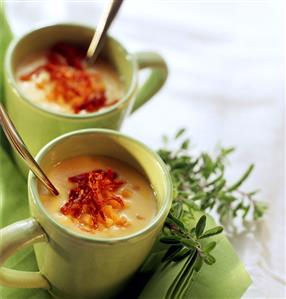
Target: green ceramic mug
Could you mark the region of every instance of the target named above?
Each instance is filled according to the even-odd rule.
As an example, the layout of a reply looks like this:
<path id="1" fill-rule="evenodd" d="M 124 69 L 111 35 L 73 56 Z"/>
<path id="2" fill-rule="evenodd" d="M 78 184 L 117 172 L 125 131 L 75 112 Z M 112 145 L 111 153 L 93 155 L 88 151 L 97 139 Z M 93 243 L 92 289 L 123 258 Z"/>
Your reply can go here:
<path id="1" fill-rule="evenodd" d="M 123 121 L 128 115 L 136 110 L 149 100 L 163 85 L 167 77 L 167 67 L 165 62 L 159 54 L 152 52 L 142 52 L 131 54 L 116 40 L 112 37 L 108 37 L 104 48 L 102 51 L 104 57 L 114 65 L 123 80 L 125 95 L 118 103 L 103 111 L 81 115 L 71 115 L 58 112 L 52 112 L 38 106 L 33 103 L 23 95 L 19 89 L 15 77 L 15 71 L 20 61 L 26 57 L 32 52 L 48 48 L 53 44 L 59 41 L 67 41 L 81 44 L 88 45 L 94 32 L 92 28 L 81 25 L 73 24 L 57 24 L 34 30 L 23 36 L 11 42 L 6 54 L 5 61 L 5 90 L 6 94 L 5 103 L 9 114 L 16 127 L 32 154 L 35 155 L 46 143 L 64 133 L 79 129 L 90 128 L 106 128 L 119 130 Z M 149 69 L 150 73 L 148 77 L 141 87 L 138 86 L 139 72 L 142 69 Z M 28 172 L 20 160 L 16 158 L 18 164 L 24 173 Z"/>
<path id="2" fill-rule="evenodd" d="M 23 288 L 46 288 L 55 298 L 68 299 L 90 299 L 111 298 L 124 286 L 142 263 L 149 253 L 161 229 L 170 208 L 172 199 L 172 187 L 169 173 L 164 163 L 157 154 L 141 143 L 116 131 L 104 129 L 86 129 L 65 134 L 50 142 L 37 154 L 36 159 L 44 169 L 63 160 L 80 155 L 102 155 L 114 157 L 135 167 L 148 179 L 156 192 L 157 204 L 157 212 L 151 223 L 142 230 L 127 236 L 109 239 L 81 234 L 59 223 L 47 213 L 40 200 L 37 188 L 37 180 L 33 174 L 29 173 L 28 182 L 29 204 L 32 217 L 15 223 L 4 228 L 0 232 L 1 237 L 0 252 L 0 266 L 21 247 L 34 245 L 35 252 L 40 272 L 24 272 L 0 267 L 0 284 L 10 287 Z"/>

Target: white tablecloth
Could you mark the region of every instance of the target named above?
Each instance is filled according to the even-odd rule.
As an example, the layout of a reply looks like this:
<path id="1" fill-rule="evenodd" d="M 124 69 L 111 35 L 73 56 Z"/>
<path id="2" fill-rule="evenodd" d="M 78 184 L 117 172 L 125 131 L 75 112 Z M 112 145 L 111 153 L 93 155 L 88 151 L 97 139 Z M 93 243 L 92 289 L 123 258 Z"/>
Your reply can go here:
<path id="1" fill-rule="evenodd" d="M 284 165 L 284 90 L 282 1 L 243 1 L 193 1 L 189 0 L 167 1 L 143 1 L 127 0 L 110 32 L 124 43 L 129 51 L 152 50 L 159 51 L 167 60 L 170 71 L 169 79 L 163 90 L 147 104 L 127 120 L 123 127 L 123 131 L 141 140 L 155 149 L 161 145 L 161 134 L 172 134 L 180 127 L 188 128 L 195 150 L 212 150 L 218 142 L 227 146 L 236 146 L 237 150 L 232 159 L 228 174 L 230 179 L 235 179 L 253 161 L 256 166 L 255 171 L 247 183 L 246 189 L 262 188 L 259 198 L 269 203 L 270 208 L 263 221 L 258 224 L 254 233 L 246 231 L 231 238 L 253 279 L 253 284 L 245 294 L 245 298 L 286 298 L 285 281 L 285 203 L 284 190 L 285 184 Z M 8 1 L 8 12 L 14 32 L 20 34 L 39 24 L 70 20 L 96 25 L 103 1 L 21 1 Z"/>

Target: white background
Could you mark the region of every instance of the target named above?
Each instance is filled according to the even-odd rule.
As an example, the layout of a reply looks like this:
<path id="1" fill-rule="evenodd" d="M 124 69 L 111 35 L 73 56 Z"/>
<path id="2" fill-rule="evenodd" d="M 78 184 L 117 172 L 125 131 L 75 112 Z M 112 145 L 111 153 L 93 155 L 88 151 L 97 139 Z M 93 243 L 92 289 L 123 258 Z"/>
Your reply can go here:
<path id="1" fill-rule="evenodd" d="M 172 134 L 180 127 L 187 127 L 195 150 L 211 150 L 219 143 L 228 146 L 236 146 L 237 150 L 232 159 L 228 175 L 230 180 L 235 179 L 252 161 L 257 166 L 245 189 L 261 188 L 260 199 L 269 202 L 270 208 L 264 220 L 255 227 L 255 234 L 246 230 L 230 239 L 244 262 L 254 281 L 244 298 L 286 298 L 285 281 L 285 211 L 284 141 L 285 137 L 284 122 L 284 109 L 283 12 L 282 1 L 250 1 L 194 1 L 188 0 L 166 1 L 126 0 L 111 30 L 112 35 L 122 41 L 130 52 L 145 50 L 155 50 L 161 53 L 167 60 L 170 72 L 168 81 L 161 92 L 135 114 L 130 117 L 123 126 L 123 131 L 141 140 L 156 150 L 161 144 L 161 134 Z M 63 1 L 59 0 L 39 1 L 21 1 L 8 1 L 7 7 L 13 30 L 18 36 L 36 25 L 68 20 L 96 25 L 104 1 Z"/>

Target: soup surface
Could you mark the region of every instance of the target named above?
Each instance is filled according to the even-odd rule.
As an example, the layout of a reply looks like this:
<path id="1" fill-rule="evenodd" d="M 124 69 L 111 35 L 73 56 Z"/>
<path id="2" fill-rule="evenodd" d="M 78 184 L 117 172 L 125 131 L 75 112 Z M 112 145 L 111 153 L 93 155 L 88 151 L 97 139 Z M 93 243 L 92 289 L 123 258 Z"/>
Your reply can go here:
<path id="1" fill-rule="evenodd" d="M 61 42 L 54 45 L 51 49 L 35 53 L 23 60 L 16 70 L 16 78 L 18 86 L 24 95 L 32 102 L 48 110 L 71 114 L 83 114 L 105 109 L 115 104 L 123 97 L 124 91 L 123 83 L 119 75 L 113 66 L 105 60 L 99 58 L 93 66 L 88 65 L 85 56 L 85 50 L 78 46 Z"/>
<path id="2" fill-rule="evenodd" d="M 103 156 L 80 156 L 66 160 L 54 166 L 47 170 L 47 175 L 59 190 L 60 195 L 56 196 L 51 195 L 39 182 L 38 188 L 41 200 L 44 206 L 56 221 L 73 230 L 86 234 L 98 237 L 111 238 L 129 235 L 146 227 L 155 216 L 157 209 L 157 204 L 154 192 L 148 181 L 134 168 L 116 159 Z"/>

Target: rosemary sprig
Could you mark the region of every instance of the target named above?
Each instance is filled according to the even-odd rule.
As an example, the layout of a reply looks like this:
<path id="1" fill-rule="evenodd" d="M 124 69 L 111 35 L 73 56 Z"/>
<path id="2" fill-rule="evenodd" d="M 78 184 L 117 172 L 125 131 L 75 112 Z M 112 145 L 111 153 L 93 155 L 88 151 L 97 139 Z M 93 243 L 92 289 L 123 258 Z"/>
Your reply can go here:
<path id="1" fill-rule="evenodd" d="M 215 241 L 204 240 L 223 232 L 223 226 L 217 226 L 206 230 L 206 221 L 207 217 L 204 214 L 195 224 L 193 214 L 196 210 L 208 213 L 214 211 L 219 215 L 221 222 L 238 218 L 244 220 L 247 216 L 255 220 L 263 216 L 267 206 L 261 202 L 257 202 L 254 197 L 258 191 L 248 192 L 242 191 L 241 187 L 254 169 L 254 165 L 252 163 L 240 178 L 234 184 L 229 184 L 225 176 L 225 171 L 226 159 L 234 150 L 234 148 L 220 148 L 218 153 L 214 158 L 204 152 L 196 156 L 190 154 L 189 149 L 190 140 L 184 137 L 185 129 L 180 129 L 172 140 L 165 136 L 162 138 L 165 144 L 164 148 L 157 151 L 169 168 L 173 184 L 173 202 L 171 210 L 165 223 L 160 241 L 170 245 L 162 259 L 164 263 L 177 262 L 186 259 L 186 265 L 176 279 L 169 291 L 171 299 L 183 293 L 181 285 L 185 283 L 190 279 L 195 271 L 199 271 L 204 263 L 211 265 L 215 262 L 215 258 L 210 252 L 217 246 Z M 179 142 L 179 148 L 172 150 L 166 148 L 171 142 Z"/>
<path id="2" fill-rule="evenodd" d="M 202 239 L 208 238 L 220 233 L 223 231 L 223 227 L 217 226 L 209 230 L 205 230 L 206 226 L 206 215 L 201 216 L 195 226 L 190 230 L 186 227 L 184 223 L 180 221 L 180 219 L 172 214 L 172 211 L 168 216 L 163 231 L 163 235 L 160 240 L 163 243 L 171 245 L 166 252 L 161 261 L 171 261 L 178 262 L 184 259 L 188 256 L 197 256 L 197 266 L 195 270 L 198 272 L 202 264 L 202 261 L 210 265 L 214 263 L 216 259 L 209 253 L 216 247 L 216 242 L 208 243 L 205 247 L 201 242 Z"/>
<path id="3" fill-rule="evenodd" d="M 163 243 L 170 245 L 161 261 L 167 265 L 172 262 L 178 262 L 185 260 L 184 265 L 170 286 L 167 293 L 166 299 L 183 298 L 189 284 L 192 279 L 195 272 L 199 272 L 204 263 L 211 265 L 216 261 L 215 257 L 210 252 L 217 246 L 215 241 L 206 242 L 204 239 L 210 238 L 222 232 L 223 230 L 222 226 L 217 226 L 210 229 L 206 229 L 206 223 L 207 217 L 203 214 L 194 226 L 189 224 L 189 220 L 194 221 L 191 209 L 189 206 L 185 206 L 181 216 L 174 214 L 179 210 L 172 208 L 172 209 L 168 216 L 164 226 L 162 236 L 160 240 Z"/>
<path id="4" fill-rule="evenodd" d="M 189 148 L 190 140 L 184 138 L 185 129 L 180 129 L 171 142 L 180 142 L 179 148 L 175 150 L 170 150 L 166 148 L 161 149 L 157 151 L 169 168 L 172 178 L 174 188 L 173 193 L 174 200 L 173 207 L 181 211 L 185 203 L 194 209 L 209 212 L 215 210 L 219 215 L 221 222 L 239 217 L 243 219 L 247 218 L 256 220 L 262 216 L 266 209 L 265 203 L 259 202 L 254 198 L 258 191 L 246 192 L 240 189 L 242 185 L 252 172 L 254 168 L 253 164 L 250 165 L 242 176 L 234 184 L 228 184 L 225 174 L 226 159 L 234 150 L 234 148 L 220 148 L 218 154 L 213 157 L 204 152 L 196 156 L 189 154 Z M 170 143 L 169 139 L 165 136 L 163 139 L 166 147 Z"/>

